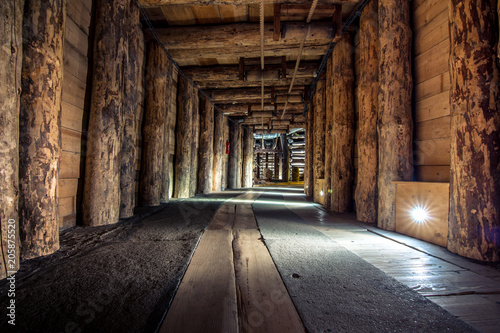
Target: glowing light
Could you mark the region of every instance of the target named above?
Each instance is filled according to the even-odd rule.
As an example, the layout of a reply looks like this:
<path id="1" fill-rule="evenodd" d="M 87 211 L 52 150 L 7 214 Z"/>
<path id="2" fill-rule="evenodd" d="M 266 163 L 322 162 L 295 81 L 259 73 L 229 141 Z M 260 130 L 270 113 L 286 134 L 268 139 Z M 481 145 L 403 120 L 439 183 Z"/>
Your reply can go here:
<path id="1" fill-rule="evenodd" d="M 320 192 L 320 196 L 322 196 L 323 198 L 324 194 L 323 190 L 322 189 Z"/>
<path id="2" fill-rule="evenodd" d="M 427 211 L 424 207 L 418 206 L 417 206 L 412 209 L 411 214 L 412 218 L 418 223 L 422 223 L 429 218 L 429 215 Z"/>

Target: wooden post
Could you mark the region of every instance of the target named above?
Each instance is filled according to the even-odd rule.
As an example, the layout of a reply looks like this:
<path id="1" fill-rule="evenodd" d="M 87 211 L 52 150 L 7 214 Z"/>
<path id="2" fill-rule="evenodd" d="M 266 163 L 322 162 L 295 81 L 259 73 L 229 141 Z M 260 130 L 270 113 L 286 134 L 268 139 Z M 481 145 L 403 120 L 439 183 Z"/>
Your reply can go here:
<path id="1" fill-rule="evenodd" d="M 230 146 L 228 180 L 228 188 L 233 189 L 240 188 L 241 184 L 240 161 L 241 150 L 240 133 L 240 126 L 234 122 L 230 122 L 229 126 L 230 132 Z"/>
<path id="2" fill-rule="evenodd" d="M 378 209 L 378 227 L 389 230 L 395 230 L 395 200 L 396 190 L 393 181 L 407 181 L 412 180 L 413 170 L 412 159 L 413 141 L 412 104 L 412 90 L 413 84 L 411 64 L 411 56 L 412 34 L 410 26 L 410 1 L 385 0 L 379 0 L 378 16 L 379 20 L 379 93 L 378 97 L 379 109 L 378 122 L 379 164 L 378 187 L 379 192 Z"/>
<path id="3" fill-rule="evenodd" d="M 167 63 L 168 59 L 162 47 L 155 41 L 148 42 L 148 53 L 146 83 L 147 91 L 144 117 L 143 134 L 142 162 L 140 184 L 140 201 L 143 206 L 155 206 L 160 204 L 161 191 L 162 187 L 164 148 L 164 137 L 166 122 L 166 104 L 168 99 L 167 80 L 166 78 L 171 75 L 170 68 Z"/>
<path id="4" fill-rule="evenodd" d="M 495 27 L 497 13 L 492 1 L 483 0 L 479 1 L 454 1 L 449 1 L 450 34 L 451 50 L 450 63 L 451 86 L 450 95 L 451 117 L 451 154 L 450 203 L 448 250 L 464 256 L 483 261 L 500 261 L 500 153 L 499 149 L 500 131 L 500 84 L 498 63 L 495 47 L 498 42 L 498 36 Z"/>
<path id="5" fill-rule="evenodd" d="M 214 135 L 214 146 L 213 153 L 214 151 L 213 170 L 213 191 L 221 191 L 222 189 L 223 160 L 225 152 L 224 129 L 224 118 L 223 114 L 219 112 L 215 112 Z"/>
<path id="6" fill-rule="evenodd" d="M 142 96 L 139 83 L 143 77 L 143 71 L 139 61 L 140 44 L 142 31 L 140 24 L 140 16 L 139 9 L 134 0 L 129 0 L 127 8 L 128 28 L 126 34 L 128 47 L 126 50 L 126 66 L 124 66 L 124 90 L 123 131 L 121 141 L 121 156 L 120 161 L 121 165 L 120 172 L 120 210 L 119 217 L 122 218 L 133 216 L 136 204 L 135 191 L 135 168 L 137 156 L 138 117 L 141 112 L 141 107 L 140 100 Z"/>
<path id="7" fill-rule="evenodd" d="M 286 134 L 281 134 L 281 140 L 283 153 L 283 157 L 282 178 L 284 182 L 288 182 L 290 177 L 290 173 L 289 166 L 290 165 L 289 160 L 288 142 L 286 136 Z"/>
<path id="8" fill-rule="evenodd" d="M 198 91 L 192 86 L 193 94 L 193 104 L 192 125 L 193 131 L 193 139 L 191 143 L 191 161 L 190 184 L 190 188 L 189 192 L 191 197 L 195 196 L 197 192 L 198 168 L 198 156 L 200 137 L 200 107 L 199 109 L 200 101 L 198 95 Z"/>
<path id="9" fill-rule="evenodd" d="M 378 18 L 377 10 L 378 6 L 377 1 L 370 1 L 364 9 L 360 19 L 360 75 L 358 87 L 359 123 L 357 143 L 358 157 L 357 183 L 355 196 L 356 208 L 356 217 L 358 221 L 373 223 L 377 222 L 377 188 L 378 152 L 377 129 L 378 99 Z"/>
<path id="10" fill-rule="evenodd" d="M 125 30 L 126 21 L 125 0 L 112 0 L 97 2 L 96 10 L 92 89 L 88 131 L 83 201 L 83 224 L 94 226 L 116 223 L 119 219 L 120 203 L 120 160 L 123 104 L 124 100 L 123 88 L 124 84 L 123 75 L 123 63 L 125 59 L 124 40 L 126 39 Z"/>
<path id="11" fill-rule="evenodd" d="M 310 197 L 312 197 L 314 193 L 314 185 L 313 156 L 314 142 L 313 138 L 314 118 L 314 107 L 310 102 L 309 109 L 307 115 L 306 142 L 306 148 L 304 176 L 305 184 L 305 194 Z"/>
<path id="12" fill-rule="evenodd" d="M 0 12 L 2 16 L 2 22 L 0 26 L 0 57 L 2 61 L 0 68 L 0 108 L 2 112 L 0 119 L 0 130 L 3 136 L 0 142 L 0 186 L 0 227 L 1 239 L 0 256 L 5 259 L 0 262 L 0 280 L 12 274 L 19 269 L 19 227 L 18 200 L 19 180 L 18 176 L 19 168 L 19 112 L 21 88 L 22 48 L 22 28 L 24 0 L 15 0 L 13 1 L 5 1 L 0 3 Z M 9 228 L 14 230 L 15 240 L 14 255 L 9 257 L 9 250 L 13 251 L 8 242 Z"/>
<path id="13" fill-rule="evenodd" d="M 207 194 L 212 192 L 213 181 L 214 145 L 214 107 L 212 103 L 203 97 L 200 100 L 200 138 L 198 183 L 199 187 L 198 192 L 200 193 Z"/>
<path id="14" fill-rule="evenodd" d="M 331 208 L 334 212 L 347 212 L 351 210 L 352 206 L 352 196 L 354 172 L 354 140 L 355 128 L 354 93 L 353 43 L 351 35 L 346 32 L 342 37 L 334 49 L 332 56 L 333 61 L 332 66 L 334 84 L 333 89 L 335 92 L 333 100 L 333 131 L 332 175 L 331 179 L 332 183 Z"/>
<path id="15" fill-rule="evenodd" d="M 326 86 L 325 91 L 326 95 L 325 102 L 326 107 L 325 138 L 325 177 L 324 175 L 325 183 L 324 203 L 323 204 L 326 209 L 331 210 L 332 190 L 332 166 L 333 144 L 333 115 L 334 111 L 333 101 L 334 91 L 333 87 L 334 83 L 332 57 L 331 55 L 327 61 L 326 80 Z"/>
<path id="16" fill-rule="evenodd" d="M 253 183 L 253 165 L 254 145 L 254 141 L 253 134 L 252 130 L 248 128 L 244 128 L 243 151 L 243 179 L 242 186 L 246 188 L 252 187 Z"/>
<path id="17" fill-rule="evenodd" d="M 50 254 L 59 250 L 58 200 L 58 184 L 61 147 L 61 117 L 63 58 L 66 5 L 64 0 L 33 0 L 26 3 L 24 7 L 23 34 L 22 91 L 20 104 L 19 123 L 19 222 L 21 242 L 21 258 L 28 259 Z"/>
<path id="18" fill-rule="evenodd" d="M 173 180 L 171 175 L 173 171 L 171 167 L 171 145 L 176 141 L 171 139 L 171 128 L 175 128 L 176 111 L 175 107 L 176 89 L 174 77 L 176 73 L 174 70 L 173 64 L 167 57 L 166 61 L 168 67 L 166 71 L 171 74 L 166 77 L 166 87 L 167 91 L 166 110 L 163 146 L 163 162 L 162 181 L 160 201 L 164 203 L 168 202 L 173 192 L 173 185 L 172 187 Z"/>
<path id="19" fill-rule="evenodd" d="M 229 166 L 229 154 L 226 153 L 225 143 L 230 140 L 229 118 L 225 117 L 224 118 L 224 141 L 223 139 L 224 145 L 223 163 L 222 182 L 222 190 L 224 190 L 228 188 Z"/>
<path id="20" fill-rule="evenodd" d="M 194 138 L 195 131 L 192 126 L 193 103 L 194 89 L 188 81 L 181 76 L 179 76 L 177 111 L 176 142 L 175 170 L 174 197 L 179 198 L 188 198 L 190 195 L 191 169 L 191 158 L 192 142 Z"/>
<path id="21" fill-rule="evenodd" d="M 313 100 L 314 100 L 314 130 L 313 170 L 314 174 L 313 175 L 312 183 L 315 184 L 318 179 L 324 179 L 325 175 L 325 124 L 326 120 L 325 97 L 325 78 L 318 80 L 317 84 Z"/>

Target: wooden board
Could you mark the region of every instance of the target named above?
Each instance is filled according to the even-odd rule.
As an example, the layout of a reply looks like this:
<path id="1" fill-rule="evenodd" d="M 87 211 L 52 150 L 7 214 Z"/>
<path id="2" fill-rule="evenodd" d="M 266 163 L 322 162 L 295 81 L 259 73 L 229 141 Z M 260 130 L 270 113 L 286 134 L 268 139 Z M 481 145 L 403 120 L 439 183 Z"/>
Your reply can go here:
<path id="1" fill-rule="evenodd" d="M 414 166 L 425 165 L 450 165 L 450 138 L 433 139 L 422 141 L 415 141 L 414 160 Z"/>
<path id="2" fill-rule="evenodd" d="M 418 123 L 415 127 L 415 135 L 414 140 L 418 141 L 450 137 L 450 116 L 443 117 L 434 119 L 423 122 Z"/>
<path id="3" fill-rule="evenodd" d="M 396 203 L 396 231 L 413 237 L 445 247 L 447 245 L 448 225 L 449 195 L 449 183 L 407 182 L 394 182 L 397 184 Z M 412 211 L 418 206 L 422 207 L 427 213 L 429 217 L 419 223 L 412 218 Z"/>

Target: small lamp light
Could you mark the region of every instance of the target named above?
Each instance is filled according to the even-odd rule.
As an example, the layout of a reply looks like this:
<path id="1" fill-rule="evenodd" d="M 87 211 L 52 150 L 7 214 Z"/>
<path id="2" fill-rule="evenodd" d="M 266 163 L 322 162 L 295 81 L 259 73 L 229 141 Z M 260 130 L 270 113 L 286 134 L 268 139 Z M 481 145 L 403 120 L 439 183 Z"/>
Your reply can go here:
<path id="1" fill-rule="evenodd" d="M 414 221 L 418 223 L 422 223 L 429 218 L 429 215 L 425 208 L 421 206 L 415 206 L 411 211 L 411 215 Z"/>

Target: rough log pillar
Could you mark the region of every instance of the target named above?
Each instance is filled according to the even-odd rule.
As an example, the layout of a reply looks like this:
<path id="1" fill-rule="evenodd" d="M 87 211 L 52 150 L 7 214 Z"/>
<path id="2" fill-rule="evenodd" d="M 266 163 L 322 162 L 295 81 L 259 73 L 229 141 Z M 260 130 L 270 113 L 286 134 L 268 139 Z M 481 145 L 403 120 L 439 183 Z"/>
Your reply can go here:
<path id="1" fill-rule="evenodd" d="M 18 176 L 19 166 L 19 111 L 21 88 L 22 42 L 22 29 L 24 1 L 20 0 L 4 1 L 0 3 L 0 57 L 2 61 L 0 65 L 0 111 L 0 130 L 2 134 L 2 140 L 0 140 L 0 194 L 0 215 L 1 239 L 0 256 L 5 259 L 0 262 L 0 280 L 11 274 L 19 269 L 19 239 L 18 198 L 19 180 Z M 15 230 L 15 255 L 9 257 L 9 245 L 8 241 L 9 229 Z"/>
<path id="2" fill-rule="evenodd" d="M 120 160 L 122 124 L 122 117 L 124 98 L 123 89 L 124 83 L 123 78 L 125 55 L 124 42 L 126 38 L 125 30 L 126 22 L 126 0 L 97 1 L 96 9 L 92 89 L 91 96 L 91 105 L 87 138 L 87 144 L 85 178 L 83 200 L 83 224 L 94 226 L 115 223 L 119 221 L 120 201 Z"/>
<path id="3" fill-rule="evenodd" d="M 499 148 L 500 128 L 500 89 L 499 70 L 495 47 L 498 42 L 498 32 L 495 26 L 497 13 L 492 1 L 483 0 L 477 1 L 467 0 L 463 1 L 451 0 L 449 4 L 451 47 L 450 65 L 451 85 L 450 97 L 451 115 L 451 157 L 450 202 L 448 249 L 463 256 L 485 261 L 500 261 L 500 152 Z"/>
<path id="4" fill-rule="evenodd" d="M 224 145 L 223 167 L 222 178 L 222 190 L 224 190 L 228 188 L 229 166 L 229 154 L 226 153 L 226 149 Z M 223 139 L 224 144 L 230 140 L 229 118 L 225 117 L 224 120 L 224 141 Z"/>
<path id="5" fill-rule="evenodd" d="M 225 153 L 224 130 L 224 118 L 223 114 L 219 112 L 215 112 L 214 133 L 214 147 L 213 151 L 214 155 L 213 166 L 213 191 L 221 191 L 222 189 L 223 158 Z"/>
<path id="6" fill-rule="evenodd" d="M 160 204 L 164 166 L 164 138 L 166 123 L 166 106 L 168 98 L 167 81 L 167 77 L 172 75 L 170 66 L 168 66 L 168 59 L 162 47 L 155 41 L 148 42 L 147 61 L 146 86 L 146 98 L 143 124 L 143 134 L 142 161 L 140 181 L 140 201 L 142 206 L 156 206 Z"/>
<path id="7" fill-rule="evenodd" d="M 254 145 L 254 141 L 252 129 L 244 128 L 243 149 L 243 181 L 242 186 L 246 188 L 252 187 L 253 183 L 253 165 Z"/>
<path id="8" fill-rule="evenodd" d="M 324 179 L 325 175 L 325 124 L 326 120 L 325 97 L 325 78 L 318 80 L 314 97 L 314 133 L 313 168 L 313 177 L 312 182 L 315 186 L 317 179 Z"/>
<path id="9" fill-rule="evenodd" d="M 228 184 L 228 188 L 232 189 L 241 188 L 241 143 L 240 139 L 241 135 L 239 125 L 231 121 L 229 125 L 230 135 L 230 146 L 229 163 Z"/>
<path id="10" fill-rule="evenodd" d="M 378 125 L 379 163 L 378 188 L 379 192 L 378 209 L 378 227 L 389 230 L 395 230 L 395 201 L 396 190 L 393 181 L 407 181 L 412 180 L 413 168 L 412 148 L 413 144 L 412 101 L 412 81 L 411 58 L 412 33 L 410 27 L 410 1 L 384 0 L 379 0 L 378 15 L 379 19 L 379 91 L 378 100 L 379 104 Z"/>
<path id="11" fill-rule="evenodd" d="M 175 174 L 174 191 L 174 197 L 179 198 L 188 198 L 190 194 L 191 168 L 191 156 L 192 142 L 194 139 L 194 130 L 192 125 L 193 103 L 194 89 L 189 82 L 181 76 L 179 76 L 177 111 L 176 138 Z"/>
<path id="12" fill-rule="evenodd" d="M 125 93 L 123 117 L 123 135 L 121 139 L 122 144 L 121 148 L 120 189 L 120 218 L 126 218 L 132 216 L 136 205 L 135 194 L 135 166 L 138 153 L 137 152 L 138 123 L 137 119 L 141 111 L 141 107 L 140 100 L 142 96 L 139 83 L 142 81 L 143 72 L 142 67 L 139 61 L 141 46 L 140 48 L 142 30 L 140 23 L 140 16 L 139 9 L 134 0 L 129 0 L 127 10 L 128 23 L 127 40 L 128 47 L 126 50 L 126 66 L 124 66 Z"/>
<path id="13" fill-rule="evenodd" d="M 166 86 L 167 92 L 165 124 L 164 129 L 163 152 L 163 164 L 161 192 L 160 200 L 163 204 L 169 201 L 173 191 L 173 187 L 171 184 L 173 183 L 171 174 L 173 174 L 173 170 L 171 170 L 171 144 L 176 141 L 171 139 L 171 128 L 175 126 L 175 116 L 176 112 L 175 108 L 176 90 L 174 77 L 176 74 L 174 70 L 173 64 L 167 57 L 167 73 L 171 73 L 166 78 Z"/>
<path id="14" fill-rule="evenodd" d="M 354 173 L 354 159 L 353 155 L 354 149 L 355 120 L 354 99 L 354 79 L 353 56 L 353 46 L 351 34 L 346 33 L 342 37 L 334 49 L 332 56 L 333 61 L 332 66 L 334 84 L 333 89 L 335 92 L 333 100 L 333 131 L 332 174 L 331 180 L 332 182 L 331 209 L 335 212 L 347 212 L 351 210 L 352 206 L 352 196 Z"/>
<path id="15" fill-rule="evenodd" d="M 197 89 L 192 86 L 193 92 L 193 106 L 192 121 L 193 135 L 193 139 L 191 143 L 191 160 L 190 183 L 190 190 L 189 188 L 190 197 L 194 197 L 197 191 L 198 169 L 198 156 L 200 137 L 200 110 L 199 108 L 200 102 Z"/>
<path id="16" fill-rule="evenodd" d="M 357 143 L 358 157 L 357 183 L 355 196 L 356 208 L 356 217 L 358 221 L 373 223 L 377 222 L 377 188 L 378 152 L 377 129 L 378 99 L 378 18 L 377 10 L 379 4 L 375 1 L 370 1 L 364 9 L 360 19 L 360 76 L 357 90 L 359 110 L 359 123 Z"/>
<path id="17" fill-rule="evenodd" d="M 199 161 L 199 176 L 198 181 L 199 187 L 198 192 L 200 193 L 207 194 L 212 192 L 213 180 L 213 170 L 214 156 L 213 152 L 214 144 L 214 107 L 212 103 L 203 97 L 200 100 L 200 138 Z"/>
<path id="18" fill-rule="evenodd" d="M 61 147 L 61 113 L 64 36 L 66 12 L 65 0 L 33 0 L 26 3 L 24 9 L 23 34 L 22 91 L 20 105 L 19 127 L 20 131 L 19 160 L 19 220 L 21 243 L 21 258 L 27 259 L 50 254 L 59 250 L 58 202 L 58 184 Z"/>
<path id="19" fill-rule="evenodd" d="M 311 103 L 309 103 L 309 109 L 307 115 L 306 141 L 305 156 L 304 180 L 305 186 L 305 194 L 310 197 L 312 197 L 314 193 L 314 179 L 313 160 L 314 138 L 313 134 L 314 128 L 314 105 Z"/>
<path id="20" fill-rule="evenodd" d="M 333 99 L 334 91 L 333 87 L 334 83 L 333 72 L 333 60 L 331 55 L 327 62 L 327 68 L 325 77 L 326 79 L 325 95 L 326 93 L 325 102 L 326 115 L 325 118 L 325 176 L 325 186 L 326 188 L 324 196 L 324 207 L 329 210 L 331 210 L 332 193 L 332 171 L 333 139 Z"/>
<path id="21" fill-rule="evenodd" d="M 281 136 L 281 140 L 283 153 L 283 157 L 282 178 L 284 182 L 288 182 L 290 178 L 289 159 L 288 143 L 287 139 L 286 134 L 282 134 Z"/>

